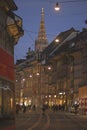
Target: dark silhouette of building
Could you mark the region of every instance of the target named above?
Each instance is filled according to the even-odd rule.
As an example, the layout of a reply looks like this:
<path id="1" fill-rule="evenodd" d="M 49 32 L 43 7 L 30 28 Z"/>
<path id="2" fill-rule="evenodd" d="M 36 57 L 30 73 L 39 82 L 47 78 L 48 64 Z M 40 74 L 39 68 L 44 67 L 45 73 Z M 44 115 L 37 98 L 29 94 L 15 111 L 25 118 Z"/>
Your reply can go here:
<path id="1" fill-rule="evenodd" d="M 15 79 L 14 62 L 14 45 L 16 45 L 18 41 L 19 38 L 23 35 L 22 24 L 22 19 L 20 17 L 13 13 L 13 11 L 17 10 L 17 7 L 13 0 L 1 0 L 0 3 L 0 130 L 6 129 L 8 126 L 10 130 L 14 130 L 15 128 L 15 87 L 14 83 Z M 11 121 L 11 124 L 8 122 Z"/>

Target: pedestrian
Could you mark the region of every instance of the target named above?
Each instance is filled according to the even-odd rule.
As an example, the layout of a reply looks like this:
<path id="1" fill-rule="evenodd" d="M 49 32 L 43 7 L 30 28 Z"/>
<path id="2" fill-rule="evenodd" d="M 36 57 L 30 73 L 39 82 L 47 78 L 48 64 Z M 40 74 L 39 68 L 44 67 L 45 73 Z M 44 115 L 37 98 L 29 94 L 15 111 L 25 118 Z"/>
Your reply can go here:
<path id="1" fill-rule="evenodd" d="M 26 106 L 24 104 L 23 109 L 23 113 L 27 112 L 26 111 Z"/>
<path id="2" fill-rule="evenodd" d="M 36 107 L 34 104 L 32 108 L 33 110 L 34 112 L 36 108 Z"/>
<path id="3" fill-rule="evenodd" d="M 42 108 L 42 115 L 45 115 L 45 111 L 46 111 L 45 105 L 43 105 Z"/>
<path id="4" fill-rule="evenodd" d="M 16 114 L 19 114 L 20 106 L 19 104 L 16 104 Z"/>

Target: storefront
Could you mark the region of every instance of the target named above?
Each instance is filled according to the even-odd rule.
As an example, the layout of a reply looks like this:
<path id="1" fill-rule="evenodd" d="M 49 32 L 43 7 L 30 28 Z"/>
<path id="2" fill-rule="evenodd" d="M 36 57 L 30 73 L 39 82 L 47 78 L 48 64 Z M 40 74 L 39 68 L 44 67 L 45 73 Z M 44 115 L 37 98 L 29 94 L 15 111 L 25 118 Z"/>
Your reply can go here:
<path id="1" fill-rule="evenodd" d="M 1 119 L 8 118 L 14 118 L 15 114 L 14 113 L 14 84 L 12 82 L 8 81 L 5 80 L 0 78 L 0 117 Z"/>
<path id="2" fill-rule="evenodd" d="M 87 86 L 86 86 L 79 88 L 79 113 L 86 115 L 87 115 Z"/>

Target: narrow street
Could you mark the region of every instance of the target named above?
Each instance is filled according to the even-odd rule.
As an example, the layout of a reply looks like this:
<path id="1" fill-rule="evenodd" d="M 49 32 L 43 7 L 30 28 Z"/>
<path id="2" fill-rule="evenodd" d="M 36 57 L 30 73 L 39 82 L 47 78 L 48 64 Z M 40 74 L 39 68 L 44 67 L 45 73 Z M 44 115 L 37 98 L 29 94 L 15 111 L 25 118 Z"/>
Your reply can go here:
<path id="1" fill-rule="evenodd" d="M 87 116 L 77 114 L 77 115 L 71 113 L 67 113 L 62 111 L 57 112 L 47 111 L 45 115 L 42 115 L 41 111 L 32 111 L 22 114 L 20 114 L 16 116 L 16 130 L 87 130 Z"/>

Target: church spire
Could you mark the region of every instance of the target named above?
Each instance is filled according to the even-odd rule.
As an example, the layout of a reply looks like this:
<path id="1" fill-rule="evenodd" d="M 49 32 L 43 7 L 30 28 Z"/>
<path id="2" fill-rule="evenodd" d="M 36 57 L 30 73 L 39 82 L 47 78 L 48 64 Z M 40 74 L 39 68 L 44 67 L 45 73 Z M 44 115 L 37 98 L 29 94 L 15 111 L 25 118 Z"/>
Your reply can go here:
<path id="1" fill-rule="evenodd" d="M 47 39 L 46 36 L 45 26 L 44 21 L 44 8 L 42 8 L 41 19 L 40 25 L 40 29 L 38 35 L 38 40 L 46 40 Z"/>
<path id="2" fill-rule="evenodd" d="M 42 50 L 48 46 L 48 41 L 47 40 L 45 27 L 44 18 L 44 8 L 42 8 L 41 15 L 40 27 L 37 40 L 35 42 L 35 50 L 40 52 L 44 51 Z"/>

